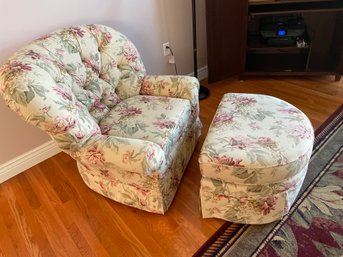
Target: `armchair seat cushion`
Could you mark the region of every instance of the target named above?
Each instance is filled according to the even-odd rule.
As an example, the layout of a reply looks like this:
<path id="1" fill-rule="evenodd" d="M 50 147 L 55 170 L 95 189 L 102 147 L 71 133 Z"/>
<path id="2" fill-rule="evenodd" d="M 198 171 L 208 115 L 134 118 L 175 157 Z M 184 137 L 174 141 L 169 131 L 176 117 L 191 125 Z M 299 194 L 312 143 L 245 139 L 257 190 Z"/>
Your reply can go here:
<path id="1" fill-rule="evenodd" d="M 100 122 L 100 127 L 102 134 L 119 137 L 140 139 L 153 142 L 160 146 L 166 155 L 168 156 L 173 146 L 178 140 L 185 129 L 186 125 L 191 118 L 191 108 L 190 101 L 182 99 L 168 97 L 150 96 L 137 95 L 122 101 L 113 108 Z"/>

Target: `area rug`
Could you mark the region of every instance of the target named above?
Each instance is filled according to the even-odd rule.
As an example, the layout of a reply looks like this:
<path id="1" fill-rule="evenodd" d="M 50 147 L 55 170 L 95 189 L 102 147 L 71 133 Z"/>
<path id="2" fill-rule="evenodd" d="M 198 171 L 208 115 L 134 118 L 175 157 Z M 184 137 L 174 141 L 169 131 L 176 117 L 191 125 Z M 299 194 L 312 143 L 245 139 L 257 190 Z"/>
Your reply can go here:
<path id="1" fill-rule="evenodd" d="M 305 180 L 298 197 L 290 211 L 282 220 L 266 225 L 247 225 L 225 222 L 221 228 L 195 253 L 193 257 L 202 256 L 218 256 L 241 257 L 253 256 L 274 257 L 300 257 L 343 256 L 343 104 L 316 130 L 316 135 L 313 152 Z"/>

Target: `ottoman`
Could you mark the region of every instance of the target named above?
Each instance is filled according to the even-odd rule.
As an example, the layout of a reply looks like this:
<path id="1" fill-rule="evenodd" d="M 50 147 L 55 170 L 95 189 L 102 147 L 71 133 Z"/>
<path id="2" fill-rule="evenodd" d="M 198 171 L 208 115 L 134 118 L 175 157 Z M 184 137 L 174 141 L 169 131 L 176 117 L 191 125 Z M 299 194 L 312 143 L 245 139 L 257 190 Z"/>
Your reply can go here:
<path id="1" fill-rule="evenodd" d="M 311 123 L 304 113 L 287 102 L 271 96 L 254 94 L 230 93 L 224 95 L 213 119 L 199 156 L 199 163 L 202 176 L 200 188 L 201 209 L 203 218 L 215 217 L 237 223 L 256 224 L 269 223 L 280 219 L 288 212 L 300 189 L 306 173 L 313 146 L 314 132 Z"/>

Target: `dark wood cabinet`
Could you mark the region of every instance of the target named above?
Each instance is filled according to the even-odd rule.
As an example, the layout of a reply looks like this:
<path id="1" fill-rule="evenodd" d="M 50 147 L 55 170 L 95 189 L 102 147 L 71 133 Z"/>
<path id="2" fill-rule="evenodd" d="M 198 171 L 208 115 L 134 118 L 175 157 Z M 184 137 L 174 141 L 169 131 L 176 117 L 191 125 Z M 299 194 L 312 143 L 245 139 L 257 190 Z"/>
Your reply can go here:
<path id="1" fill-rule="evenodd" d="M 211 83 L 237 75 L 243 76 L 254 75 L 335 75 L 335 79 L 339 80 L 343 70 L 343 1 L 339 0 L 284 0 L 274 1 L 222 0 L 206 0 L 207 43 L 208 59 L 208 81 Z M 267 17 L 292 17 L 300 16 L 305 25 L 305 33 L 294 44 L 282 45 L 270 45 L 263 40 L 260 33 L 261 21 Z M 300 39 L 304 44 L 299 44 Z"/>

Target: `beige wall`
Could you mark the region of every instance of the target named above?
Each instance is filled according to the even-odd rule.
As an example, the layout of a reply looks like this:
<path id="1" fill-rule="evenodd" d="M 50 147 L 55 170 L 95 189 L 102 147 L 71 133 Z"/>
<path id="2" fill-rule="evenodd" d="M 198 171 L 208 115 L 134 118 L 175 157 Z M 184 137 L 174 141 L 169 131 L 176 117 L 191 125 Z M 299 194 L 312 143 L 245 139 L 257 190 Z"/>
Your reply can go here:
<path id="1" fill-rule="evenodd" d="M 132 40 L 140 52 L 148 72 L 152 74 L 173 74 L 173 68 L 162 54 L 162 43 L 169 41 L 173 50 L 180 74 L 187 74 L 193 71 L 192 46 L 191 0 L 61 0 L 57 1 L 49 0 L 28 0 L 24 1 L 18 0 L 0 0 L 1 11 L 0 20 L 0 64 L 4 63 L 13 52 L 37 38 L 58 28 L 72 25 L 90 23 L 98 23 L 107 25 L 119 30 Z M 46 134 L 27 124 L 6 107 L 1 98 L 0 103 L 0 115 L 1 119 L 0 134 L 0 165 L 50 140 Z M 198 68 L 206 66 L 206 53 L 204 0 L 197 0 L 198 9 L 198 49 L 199 61 Z"/>

